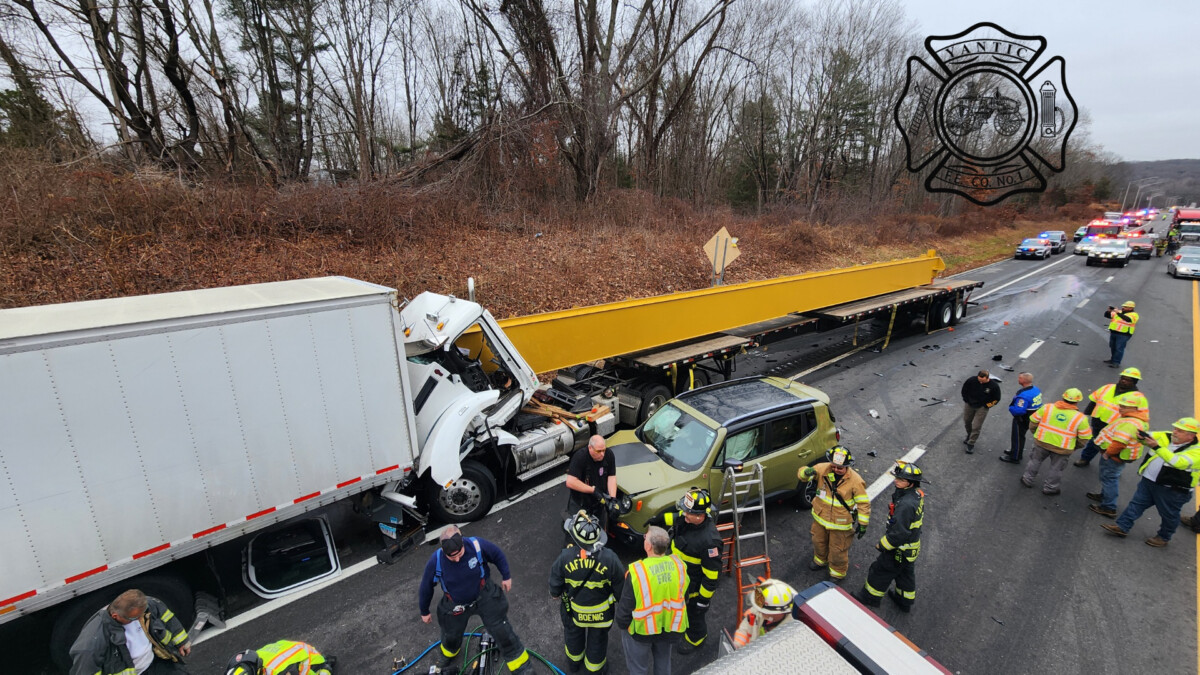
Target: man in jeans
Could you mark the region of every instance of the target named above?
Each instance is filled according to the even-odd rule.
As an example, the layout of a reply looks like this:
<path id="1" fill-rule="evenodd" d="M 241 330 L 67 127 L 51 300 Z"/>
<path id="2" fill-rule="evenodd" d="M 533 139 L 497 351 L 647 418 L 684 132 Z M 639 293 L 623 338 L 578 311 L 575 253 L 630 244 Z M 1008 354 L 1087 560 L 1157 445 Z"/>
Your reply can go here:
<path id="1" fill-rule="evenodd" d="M 1115 518 L 1120 475 L 1126 464 L 1136 461 L 1141 457 L 1143 449 L 1139 431 L 1145 431 L 1148 423 L 1148 404 L 1145 396 L 1140 392 L 1131 392 L 1124 395 L 1118 400 L 1119 416 L 1103 429 L 1094 441 L 1104 454 L 1100 457 L 1099 475 L 1101 487 L 1100 492 L 1087 493 L 1087 498 L 1100 503 L 1088 505 L 1091 511 L 1109 518 Z"/>
<path id="2" fill-rule="evenodd" d="M 1153 547 L 1167 546 L 1180 521 L 1180 510 L 1191 499 L 1193 490 L 1200 478 L 1200 449 L 1197 445 L 1197 433 L 1200 429 L 1200 422 L 1190 417 L 1175 421 L 1172 432 L 1161 431 L 1150 434 L 1143 432 L 1139 435 L 1149 455 L 1138 471 L 1142 476 L 1135 494 L 1114 524 L 1108 523 L 1102 525 L 1112 536 L 1125 537 L 1135 522 L 1149 506 L 1155 505 L 1162 519 L 1157 535 L 1147 539 L 1145 543 Z"/>
<path id="3" fill-rule="evenodd" d="M 1131 300 L 1123 303 L 1120 309 L 1109 306 L 1104 314 L 1105 318 L 1110 319 L 1109 332 L 1110 359 L 1105 361 L 1112 369 L 1120 366 L 1126 346 L 1135 331 L 1139 316 L 1135 309 L 1135 302 Z"/>
<path id="4" fill-rule="evenodd" d="M 976 376 L 967 379 L 962 386 L 963 410 L 963 421 L 967 436 L 964 441 L 968 455 L 973 453 L 982 425 L 990 409 L 1000 401 L 1001 395 L 999 385 L 991 379 L 988 370 L 980 370 Z"/>

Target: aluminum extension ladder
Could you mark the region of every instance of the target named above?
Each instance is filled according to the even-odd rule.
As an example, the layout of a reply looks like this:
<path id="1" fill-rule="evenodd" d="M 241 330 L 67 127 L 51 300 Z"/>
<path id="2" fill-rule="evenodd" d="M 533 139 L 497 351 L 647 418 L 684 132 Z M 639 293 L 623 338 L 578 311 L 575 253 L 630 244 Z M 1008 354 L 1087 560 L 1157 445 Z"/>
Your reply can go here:
<path id="1" fill-rule="evenodd" d="M 762 465 L 756 463 L 752 469 L 737 470 L 733 467 L 727 467 L 723 477 L 717 514 L 717 529 L 723 540 L 722 569 L 726 575 L 736 573 L 738 606 L 737 617 L 739 622 L 744 612 L 746 593 L 758 587 L 762 579 L 771 577 L 768 541 L 766 533 L 765 492 Z M 759 528 L 750 530 L 744 520 L 744 516 L 755 512 L 759 513 Z M 748 544 L 761 539 L 761 553 L 757 552 L 760 547 Z M 747 571 L 762 566 L 761 574 L 754 574 Z"/>

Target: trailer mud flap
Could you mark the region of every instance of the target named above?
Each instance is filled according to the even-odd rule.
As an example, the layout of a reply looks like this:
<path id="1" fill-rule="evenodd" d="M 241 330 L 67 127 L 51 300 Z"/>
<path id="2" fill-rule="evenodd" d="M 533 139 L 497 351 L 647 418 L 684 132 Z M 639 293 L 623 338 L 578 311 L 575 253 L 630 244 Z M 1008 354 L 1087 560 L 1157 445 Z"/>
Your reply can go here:
<path id="1" fill-rule="evenodd" d="M 471 423 L 483 410 L 496 402 L 499 398 L 499 391 L 490 390 L 464 396 L 449 410 L 440 417 L 426 440 L 420 459 L 419 474 L 423 476 L 427 469 L 433 481 L 443 486 L 459 478 L 462 474 L 459 453 L 461 441 Z"/>

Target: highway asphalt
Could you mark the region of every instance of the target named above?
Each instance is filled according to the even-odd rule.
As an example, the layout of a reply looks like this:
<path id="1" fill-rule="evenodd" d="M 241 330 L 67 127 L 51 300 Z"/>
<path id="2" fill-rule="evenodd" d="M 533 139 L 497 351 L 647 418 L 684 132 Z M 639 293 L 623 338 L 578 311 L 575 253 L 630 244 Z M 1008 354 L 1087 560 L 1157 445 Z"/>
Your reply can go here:
<path id="1" fill-rule="evenodd" d="M 892 461 L 919 445 L 926 450 L 919 462 L 928 477 L 922 553 L 917 565 L 918 599 L 912 614 L 903 614 L 886 601 L 878 614 L 955 673 L 1066 673 L 1195 672 L 1197 667 L 1196 535 L 1180 530 L 1167 548 L 1153 549 L 1142 542 L 1157 531 L 1158 517 L 1152 509 L 1137 522 L 1127 540 L 1109 537 L 1099 525 L 1110 521 L 1088 511 L 1084 493 L 1098 489 L 1096 469 L 1067 467 L 1060 496 L 1049 497 L 1019 484 L 1020 467 L 996 461 L 1008 444 L 1011 417 L 1006 410 L 1020 371 L 1029 370 L 1050 402 L 1072 385 L 1088 392 L 1118 375 L 1101 361 L 1108 359 L 1105 308 L 1133 298 L 1142 318 L 1124 362 L 1142 369 L 1154 430 L 1194 411 L 1192 282 L 1167 277 L 1164 258 L 1134 261 L 1125 269 L 1085 267 L 1084 258 L 1067 253 L 1045 262 L 1008 260 L 962 275 L 985 282 L 968 314 L 955 330 L 898 338 L 884 352 L 863 351 L 800 378 L 830 394 L 844 443 L 858 458 L 857 468 L 869 484 L 890 468 Z M 394 658 L 412 659 L 439 637 L 436 626 L 420 622 L 415 589 L 433 546 L 423 546 L 389 566 L 376 566 L 204 641 L 192 652 L 192 673 L 220 673 L 231 654 L 284 638 L 304 640 L 338 657 L 343 675 L 392 674 Z M 514 573 L 509 618 L 526 645 L 565 668 L 557 603 L 547 595 L 547 570 L 559 550 L 565 487 L 553 486 L 463 529 L 468 534 L 490 539 L 505 549 Z M 808 571 L 810 514 L 787 503 L 768 508 L 773 575 L 802 589 L 823 579 L 822 573 Z M 960 386 L 981 367 L 1001 376 L 1003 400 L 988 416 L 975 455 L 964 454 Z M 885 524 L 889 488 L 876 499 L 870 532 L 852 547 L 848 590 L 860 588 Z M 723 578 L 709 615 L 710 636 L 737 623 L 733 579 Z M 738 375 L 769 371 L 785 355 L 810 347 L 810 337 L 745 357 Z M 697 654 L 675 658 L 673 673 L 689 673 L 716 657 L 715 639 Z M 1136 466 L 1124 471 L 1118 509 L 1123 508 L 1137 485 Z M 610 673 L 626 672 L 616 629 L 609 647 Z M 428 673 L 429 658 L 407 672 Z"/>

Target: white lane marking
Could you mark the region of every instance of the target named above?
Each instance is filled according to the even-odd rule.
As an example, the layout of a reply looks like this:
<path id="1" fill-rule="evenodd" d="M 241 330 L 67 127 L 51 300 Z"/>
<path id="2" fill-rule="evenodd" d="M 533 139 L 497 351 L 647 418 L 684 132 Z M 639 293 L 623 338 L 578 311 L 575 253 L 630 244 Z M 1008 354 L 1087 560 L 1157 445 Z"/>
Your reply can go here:
<path id="1" fill-rule="evenodd" d="M 867 493 L 870 500 L 872 501 L 884 491 L 895 480 L 889 471 L 885 473 L 875 480 L 868 488 Z M 916 445 L 896 462 L 914 462 L 922 456 L 926 450 L 924 445 Z"/>
<path id="2" fill-rule="evenodd" d="M 880 338 L 868 343 L 866 343 L 844 354 L 832 358 L 822 363 L 809 368 L 788 378 L 793 381 L 798 380 L 799 378 L 828 366 L 872 346 L 882 343 L 885 338 Z"/>
<path id="3" fill-rule="evenodd" d="M 226 627 L 222 629 L 210 627 L 202 631 L 192 639 L 193 646 L 243 625 L 364 571 L 380 564 L 373 556 L 342 570 L 338 576 L 290 595 L 268 601 L 234 617 L 226 621 Z M 556 479 L 527 490 L 517 497 L 497 503 L 489 513 L 489 517 L 506 508 L 547 490 L 551 489 L 565 482 L 565 474 Z M 429 543 L 438 539 L 445 526 L 427 532 L 424 542 Z M 460 524 L 460 529 L 467 526 Z M 415 553 L 411 550 L 407 555 Z"/>
<path id="4" fill-rule="evenodd" d="M 1112 276 L 1109 276 L 1103 281 L 1106 283 L 1110 282 L 1116 277 Z"/>
<path id="5" fill-rule="evenodd" d="M 1019 355 L 1018 360 L 1026 359 L 1034 353 L 1045 341 L 1039 339 L 1035 339 L 1031 346 L 1029 347 Z"/>
<path id="6" fill-rule="evenodd" d="M 1086 298 L 1076 305 L 1077 309 L 1082 308 L 1089 302 L 1090 298 Z"/>
<path id="7" fill-rule="evenodd" d="M 1065 258 L 1056 262 L 1046 265 L 1040 267 L 1007 283 L 1003 284 L 980 295 L 972 298 L 973 302 L 979 300 L 991 294 L 999 291 L 1031 276 L 1045 271 L 1051 268 L 1071 260 L 1071 258 Z"/>

